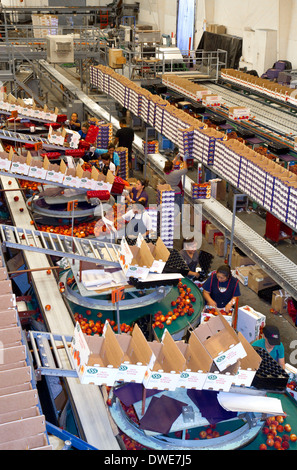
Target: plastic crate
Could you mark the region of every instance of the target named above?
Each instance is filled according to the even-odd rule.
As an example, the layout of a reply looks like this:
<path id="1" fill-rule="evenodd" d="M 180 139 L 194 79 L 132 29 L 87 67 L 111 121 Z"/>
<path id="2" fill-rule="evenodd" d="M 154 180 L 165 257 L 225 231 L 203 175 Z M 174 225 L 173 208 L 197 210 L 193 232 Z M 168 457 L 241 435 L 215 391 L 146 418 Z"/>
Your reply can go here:
<path id="1" fill-rule="evenodd" d="M 260 389 L 275 391 L 284 391 L 286 388 L 289 379 L 289 375 L 287 373 L 270 355 L 265 349 L 258 347 L 254 347 L 256 351 L 262 359 L 262 361 L 256 373 L 251 386 Z"/>
<path id="2" fill-rule="evenodd" d="M 97 198 L 101 200 L 105 201 L 110 199 L 110 195 L 109 191 L 105 190 L 100 190 L 96 191 L 87 191 L 87 198 L 89 199 L 93 198 Z"/>

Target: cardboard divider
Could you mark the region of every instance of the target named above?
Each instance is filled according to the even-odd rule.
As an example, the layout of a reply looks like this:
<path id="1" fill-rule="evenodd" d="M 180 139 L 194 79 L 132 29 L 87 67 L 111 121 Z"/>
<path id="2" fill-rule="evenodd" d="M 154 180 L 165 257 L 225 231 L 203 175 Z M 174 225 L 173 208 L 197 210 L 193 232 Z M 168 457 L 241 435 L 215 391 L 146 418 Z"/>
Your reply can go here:
<path id="1" fill-rule="evenodd" d="M 161 343 L 153 342 L 150 345 L 156 357 L 153 367 L 148 369 L 144 378 L 143 383 L 146 388 L 164 390 L 175 390 L 178 385 L 181 372 L 184 370 L 186 364 L 186 360 L 182 353 L 173 339 L 168 330 L 165 330 L 162 339 Z"/>
<path id="2" fill-rule="evenodd" d="M 246 353 L 235 331 L 224 318 L 218 310 L 218 315 L 212 318 L 206 323 L 200 324 L 194 331 L 199 340 L 203 345 L 212 358 L 218 370 L 222 371 L 228 367 L 236 363 L 238 359 L 245 357 Z"/>
<path id="3" fill-rule="evenodd" d="M 156 358 L 152 351 L 141 330 L 137 324 L 135 324 L 131 335 L 126 334 L 116 335 L 116 337 L 124 353 L 123 361 L 119 369 L 116 379 L 118 381 L 141 383 L 143 382 L 143 378 L 148 368 L 152 367 Z"/>
<path id="4" fill-rule="evenodd" d="M 32 436 L 37 435 L 44 432 L 45 426 L 45 417 L 42 415 L 17 421 L 3 424 L 0 427 L 0 444 L 1 444 L 17 440 L 23 438 L 23 436 Z"/>

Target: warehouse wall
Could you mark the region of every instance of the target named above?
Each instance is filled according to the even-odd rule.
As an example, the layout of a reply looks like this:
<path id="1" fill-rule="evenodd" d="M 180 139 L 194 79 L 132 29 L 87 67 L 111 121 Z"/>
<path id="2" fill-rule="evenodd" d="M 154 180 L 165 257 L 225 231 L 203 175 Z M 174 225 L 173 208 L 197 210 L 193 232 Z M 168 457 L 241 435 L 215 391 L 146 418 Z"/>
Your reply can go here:
<path id="1" fill-rule="evenodd" d="M 160 29 L 162 34 L 167 34 L 171 35 L 172 31 L 175 35 L 176 31 L 177 3 L 177 0 L 140 0 L 140 10 L 138 22 L 141 24 L 145 24 L 152 25 L 156 29 Z M 134 2 L 128 1 L 125 3 L 132 3 Z"/>

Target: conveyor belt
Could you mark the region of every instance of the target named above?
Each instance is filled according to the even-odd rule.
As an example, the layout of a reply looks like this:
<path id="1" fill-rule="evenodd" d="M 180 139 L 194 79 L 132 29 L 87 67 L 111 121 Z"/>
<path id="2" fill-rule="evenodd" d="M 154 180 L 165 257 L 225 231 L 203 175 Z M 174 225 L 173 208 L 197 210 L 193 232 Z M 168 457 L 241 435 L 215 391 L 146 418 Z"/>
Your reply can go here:
<path id="1" fill-rule="evenodd" d="M 120 245 L 113 244 L 109 243 L 101 242 L 96 239 L 83 239 L 52 233 L 6 225 L 0 225 L 0 234 L 3 244 L 7 247 L 29 251 L 33 251 L 44 254 L 63 257 L 96 263 L 105 266 L 110 266 L 119 268 Z"/>
<path id="2" fill-rule="evenodd" d="M 212 83 L 207 85 L 208 88 L 221 96 L 225 104 L 228 108 L 234 106 L 241 106 L 250 108 L 252 116 L 255 116 L 255 121 L 263 125 L 272 130 L 279 135 L 280 134 L 291 137 L 290 141 L 297 133 L 297 116 L 288 114 L 288 112 L 282 110 L 280 105 L 277 107 L 265 105 L 247 96 L 237 93 L 235 93 L 221 86 Z"/>
<path id="3" fill-rule="evenodd" d="M 115 435 L 117 431 L 112 428 L 104 400 L 99 387 L 91 385 L 82 385 L 77 378 L 64 378 L 72 405 L 76 421 L 83 438 L 90 444 L 100 450 L 119 450 L 120 448 Z M 45 271 L 32 271 L 31 276 L 33 286 L 38 299 L 39 304 L 44 316 L 47 330 L 53 334 L 57 333 L 72 336 L 74 329 L 74 325 L 67 308 L 61 295 L 55 278 L 53 274 L 48 275 Z M 11 212 L 11 216 L 15 226 L 30 230 L 31 227 L 31 219 L 27 210 L 21 212 L 17 210 L 17 204 L 14 200 L 13 192 L 9 191 L 5 193 L 8 206 Z M 48 260 L 46 254 L 35 252 L 24 251 L 24 258 L 28 269 L 33 269 L 43 268 L 48 265 Z M 17 181 L 14 179 L 11 185 L 8 184 L 9 178 L 1 175 L 1 182 L 4 189 L 18 189 Z M 67 354 L 60 349 L 59 354 L 61 362 L 63 368 L 67 369 L 68 359 Z M 51 308 L 50 311 L 46 311 L 45 306 L 50 304 Z M 22 200 L 23 208 L 26 201 Z"/>
<path id="4" fill-rule="evenodd" d="M 36 144 L 41 143 L 43 149 L 52 150 L 66 150 L 66 147 L 62 146 L 59 146 L 49 142 L 49 139 L 34 135 L 18 133 L 19 132 L 14 132 L 2 129 L 0 129 L 0 139 L 14 142 L 18 142 L 24 144 L 32 144 L 32 145 Z"/>

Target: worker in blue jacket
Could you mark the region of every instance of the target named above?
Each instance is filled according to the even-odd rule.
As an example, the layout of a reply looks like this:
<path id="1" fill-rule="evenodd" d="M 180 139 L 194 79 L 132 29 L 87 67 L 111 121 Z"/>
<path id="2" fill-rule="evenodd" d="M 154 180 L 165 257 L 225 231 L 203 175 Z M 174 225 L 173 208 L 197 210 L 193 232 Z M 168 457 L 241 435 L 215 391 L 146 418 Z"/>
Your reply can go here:
<path id="1" fill-rule="evenodd" d="M 236 300 L 240 295 L 239 280 L 232 276 L 231 267 L 227 265 L 222 265 L 215 271 L 208 278 L 203 285 L 203 296 L 209 306 L 216 307 L 219 309 L 224 309 L 228 313 L 232 309 L 236 302 Z"/>

